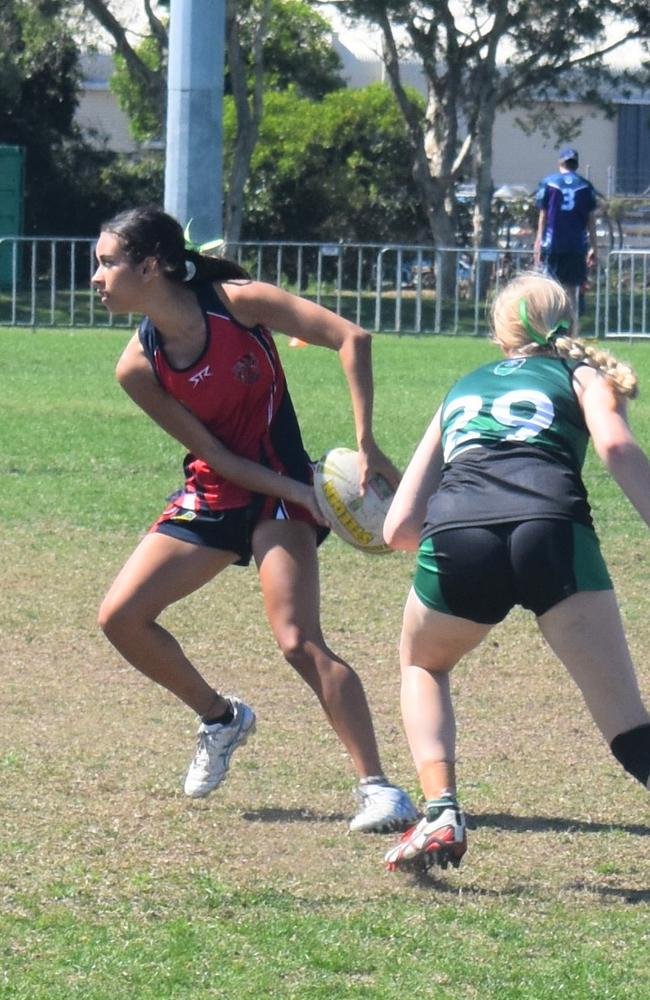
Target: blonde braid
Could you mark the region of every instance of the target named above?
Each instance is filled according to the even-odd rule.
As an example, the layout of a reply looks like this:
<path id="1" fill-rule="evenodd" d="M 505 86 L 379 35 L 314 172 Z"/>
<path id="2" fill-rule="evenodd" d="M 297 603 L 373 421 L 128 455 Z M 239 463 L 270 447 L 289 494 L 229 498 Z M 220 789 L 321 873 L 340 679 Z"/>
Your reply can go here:
<path id="1" fill-rule="evenodd" d="M 554 351 L 560 356 L 585 363 L 609 379 L 621 395 L 634 399 L 638 391 L 638 378 L 630 366 L 617 360 L 613 355 L 597 346 L 589 344 L 565 332 L 573 325 L 572 304 L 564 288 L 555 280 L 538 272 L 522 272 L 503 287 L 492 302 L 491 317 L 493 337 L 506 352 L 531 355 Z"/>
<path id="2" fill-rule="evenodd" d="M 559 355 L 574 360 L 583 362 L 595 369 L 612 382 L 619 393 L 627 398 L 634 398 L 638 393 L 638 379 L 633 369 L 625 363 L 618 360 L 609 352 L 594 345 L 588 344 L 578 338 L 561 336 L 554 340 L 553 345 Z"/>

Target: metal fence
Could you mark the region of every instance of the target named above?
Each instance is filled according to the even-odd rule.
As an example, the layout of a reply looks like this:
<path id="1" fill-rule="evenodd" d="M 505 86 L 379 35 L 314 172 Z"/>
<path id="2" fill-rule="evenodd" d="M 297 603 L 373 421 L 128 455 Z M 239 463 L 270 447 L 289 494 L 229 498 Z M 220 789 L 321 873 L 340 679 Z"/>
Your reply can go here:
<path id="1" fill-rule="evenodd" d="M 610 253 L 606 275 L 605 314 L 605 329 L 607 337 L 641 338 L 650 337 L 650 251 L 642 250 L 622 249 Z"/>
<path id="2" fill-rule="evenodd" d="M 250 243 L 240 243 L 231 248 L 232 255 L 256 278 L 273 282 L 325 305 L 368 329 L 393 333 L 480 334 L 485 333 L 485 306 L 490 291 L 516 273 L 532 266 L 532 251 L 528 249 L 502 250 L 433 249 L 430 245 Z"/>
<path id="3" fill-rule="evenodd" d="M 272 283 L 324 305 L 370 330 L 401 333 L 482 335 L 486 333 L 486 306 L 495 291 L 514 275 L 533 266 L 532 249 L 524 247 L 483 249 L 435 249 L 426 245 L 276 243 L 244 242 L 229 247 L 229 255 L 239 261 L 254 278 Z M 131 316 L 111 317 L 99 303 L 90 283 L 95 269 L 94 239 L 22 238 L 0 238 L 0 325 L 35 327 L 131 327 L 136 319 Z M 601 259 L 581 300 L 582 331 L 600 337 L 650 337 L 648 310 L 650 251 L 616 250 Z"/>
<path id="4" fill-rule="evenodd" d="M 41 238 L 1 238 L 0 243 L 0 325 L 42 327 L 53 326 L 110 326 L 113 322 L 101 305 L 92 289 L 91 281 L 96 265 L 94 258 L 95 239 Z M 115 325 L 127 325 L 127 318 L 118 318 Z"/>

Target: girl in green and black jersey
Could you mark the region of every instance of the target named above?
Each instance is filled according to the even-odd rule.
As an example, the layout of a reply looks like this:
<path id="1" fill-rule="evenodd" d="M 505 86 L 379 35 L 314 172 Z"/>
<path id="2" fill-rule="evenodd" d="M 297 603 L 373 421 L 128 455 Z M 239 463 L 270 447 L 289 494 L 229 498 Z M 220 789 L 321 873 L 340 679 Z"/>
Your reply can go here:
<path id="1" fill-rule="evenodd" d="M 464 376 L 451 388 L 421 441 L 399 487 L 385 524 L 385 540 L 394 548 L 417 552 L 416 573 L 405 608 L 400 651 L 402 675 L 401 701 L 404 724 L 427 806 L 425 815 L 385 857 L 389 870 L 416 865 L 459 863 L 467 844 L 464 818 L 456 799 L 455 724 L 449 684 L 450 670 L 517 604 L 534 611 L 541 632 L 580 688 L 596 724 L 623 767 L 647 787 L 650 779 L 650 716 L 642 703 L 610 578 L 600 550 L 581 473 L 588 440 L 643 519 L 650 527 L 650 464 L 633 437 L 626 419 L 626 398 L 636 395 L 636 375 L 606 352 L 571 337 L 573 311 L 565 289 L 549 278 L 533 274 L 519 276 L 499 293 L 492 308 L 493 337 L 505 356 Z"/>

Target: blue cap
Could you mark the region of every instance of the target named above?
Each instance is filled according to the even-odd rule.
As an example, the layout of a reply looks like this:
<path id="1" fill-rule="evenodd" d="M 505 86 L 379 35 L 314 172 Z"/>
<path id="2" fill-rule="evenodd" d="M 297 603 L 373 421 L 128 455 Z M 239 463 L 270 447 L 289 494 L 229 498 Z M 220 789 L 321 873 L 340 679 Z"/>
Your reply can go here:
<path id="1" fill-rule="evenodd" d="M 579 155 L 577 150 L 571 147 L 563 149 L 559 156 L 559 162 L 565 162 L 571 160 L 575 160 L 577 164 L 579 161 Z"/>

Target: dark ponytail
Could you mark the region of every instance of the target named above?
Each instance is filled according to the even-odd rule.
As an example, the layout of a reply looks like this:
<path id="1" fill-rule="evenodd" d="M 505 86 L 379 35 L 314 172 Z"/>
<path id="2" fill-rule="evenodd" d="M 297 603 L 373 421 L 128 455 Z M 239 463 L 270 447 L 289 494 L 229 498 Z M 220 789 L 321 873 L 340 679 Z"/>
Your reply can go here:
<path id="1" fill-rule="evenodd" d="M 155 206 L 143 206 L 119 213 L 101 226 L 101 231 L 112 233 L 118 237 L 126 254 L 132 263 L 136 264 L 148 257 L 153 257 L 158 260 L 162 273 L 171 281 L 193 285 L 208 282 L 226 281 L 232 279 L 249 279 L 247 272 L 236 263 L 224 257 L 212 257 L 187 247 L 183 231 L 179 223 L 174 218 Z"/>
<path id="2" fill-rule="evenodd" d="M 182 279 L 191 285 L 198 283 L 226 281 L 232 279 L 250 279 L 249 274 L 239 265 L 228 258 L 208 255 L 192 249 L 185 249 L 184 253 L 185 261 L 193 264 L 197 271 L 192 278 L 186 277 Z"/>

